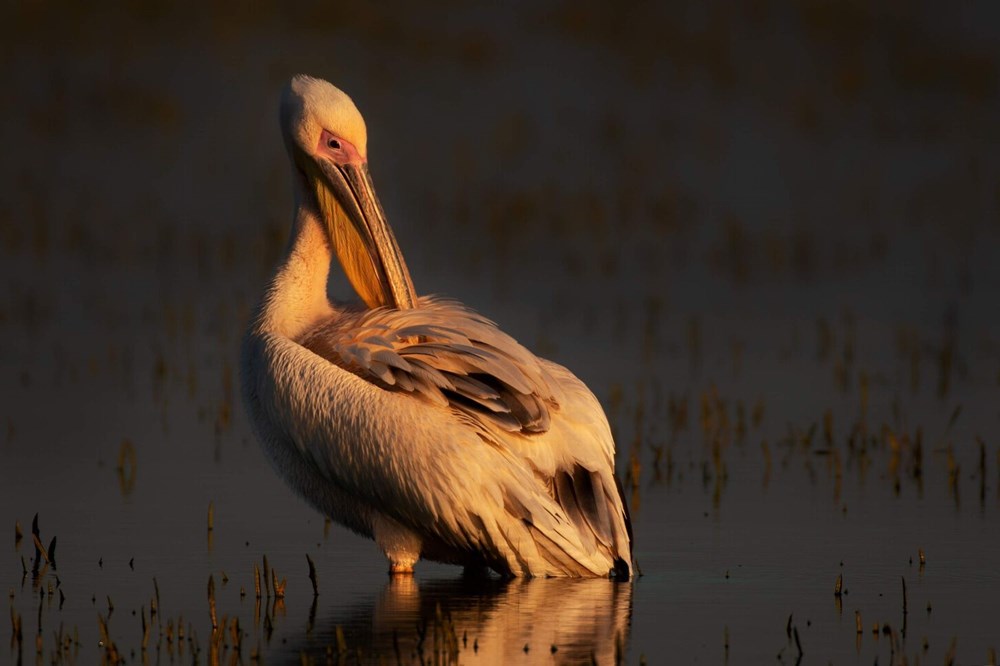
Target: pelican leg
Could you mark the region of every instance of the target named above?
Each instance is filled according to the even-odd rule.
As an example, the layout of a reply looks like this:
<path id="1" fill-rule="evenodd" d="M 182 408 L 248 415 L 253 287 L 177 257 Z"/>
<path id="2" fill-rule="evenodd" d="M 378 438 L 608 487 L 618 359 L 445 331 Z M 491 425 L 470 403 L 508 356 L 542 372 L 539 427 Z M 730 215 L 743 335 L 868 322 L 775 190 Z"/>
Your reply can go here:
<path id="1" fill-rule="evenodd" d="M 390 558 L 390 566 L 389 573 L 393 576 L 412 576 L 414 572 L 414 565 L 415 561 L 397 561 Z"/>
<path id="2" fill-rule="evenodd" d="M 390 574 L 412 574 L 414 565 L 420 557 L 422 542 L 420 538 L 410 530 L 390 518 L 383 516 L 377 516 L 374 521 L 373 530 L 376 543 L 386 556 L 390 566 Z"/>

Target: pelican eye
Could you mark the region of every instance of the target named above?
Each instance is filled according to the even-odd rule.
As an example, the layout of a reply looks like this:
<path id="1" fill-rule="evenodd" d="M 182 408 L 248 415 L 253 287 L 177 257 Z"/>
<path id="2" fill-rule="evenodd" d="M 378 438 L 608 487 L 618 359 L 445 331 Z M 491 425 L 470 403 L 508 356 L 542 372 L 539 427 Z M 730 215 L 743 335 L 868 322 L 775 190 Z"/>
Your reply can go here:
<path id="1" fill-rule="evenodd" d="M 339 150 L 341 147 L 341 142 L 334 138 L 330 138 L 327 143 L 328 147 L 335 150 Z"/>

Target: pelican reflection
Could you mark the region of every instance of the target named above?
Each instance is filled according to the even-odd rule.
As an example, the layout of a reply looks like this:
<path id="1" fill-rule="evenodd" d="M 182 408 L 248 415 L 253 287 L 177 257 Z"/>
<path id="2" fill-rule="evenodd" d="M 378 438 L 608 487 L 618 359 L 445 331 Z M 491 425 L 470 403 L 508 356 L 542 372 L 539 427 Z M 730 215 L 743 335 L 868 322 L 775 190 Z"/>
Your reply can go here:
<path id="1" fill-rule="evenodd" d="M 396 576 L 389 580 L 376 598 L 319 622 L 306 640 L 305 652 L 318 656 L 326 654 L 327 645 L 337 646 L 336 628 L 340 627 L 350 653 L 359 648 L 367 661 L 391 663 L 534 664 L 618 663 L 616 655 L 624 655 L 630 624 L 632 586 L 603 579 L 515 579 L 469 578 L 430 580 Z"/>

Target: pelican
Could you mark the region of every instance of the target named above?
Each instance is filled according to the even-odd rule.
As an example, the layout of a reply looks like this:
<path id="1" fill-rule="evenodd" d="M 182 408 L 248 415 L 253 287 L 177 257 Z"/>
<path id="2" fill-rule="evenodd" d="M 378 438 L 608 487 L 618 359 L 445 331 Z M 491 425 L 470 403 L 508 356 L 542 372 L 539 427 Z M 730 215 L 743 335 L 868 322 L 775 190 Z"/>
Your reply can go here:
<path id="1" fill-rule="evenodd" d="M 420 558 L 511 576 L 630 577 L 631 523 L 614 470 L 614 441 L 599 401 L 578 378 L 561 366 L 533 355 L 489 320 L 457 302 L 434 296 L 417 296 L 403 256 L 374 191 L 367 163 L 367 134 L 364 120 L 349 96 L 326 81 L 299 74 L 283 90 L 280 121 L 294 180 L 294 213 L 289 243 L 253 316 L 241 349 L 241 383 L 245 406 L 260 444 L 280 477 L 314 507 L 355 532 L 375 540 L 393 573 L 408 574 Z M 326 290 L 334 255 L 362 304 L 331 303 Z"/>

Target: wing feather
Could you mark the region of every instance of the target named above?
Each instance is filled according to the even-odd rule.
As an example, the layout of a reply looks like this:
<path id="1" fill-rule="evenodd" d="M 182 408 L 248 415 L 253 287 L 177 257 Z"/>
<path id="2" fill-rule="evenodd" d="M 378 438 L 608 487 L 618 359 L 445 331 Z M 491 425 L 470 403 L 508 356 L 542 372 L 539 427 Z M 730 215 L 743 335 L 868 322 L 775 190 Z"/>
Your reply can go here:
<path id="1" fill-rule="evenodd" d="M 529 434 L 547 432 L 551 423 L 550 411 L 558 408 L 560 397 L 557 384 L 535 356 L 497 328 L 493 322 L 456 302 L 432 297 L 421 298 L 416 308 L 404 310 L 377 309 L 338 312 L 338 316 L 322 323 L 302 337 L 299 343 L 324 358 L 387 390 L 407 392 L 493 425 L 506 432 Z"/>
<path id="2" fill-rule="evenodd" d="M 383 363 L 384 365 L 399 369 L 404 373 L 411 372 L 410 364 L 396 352 L 390 348 L 377 348 L 371 352 L 371 358 L 376 361 Z"/>
<path id="3" fill-rule="evenodd" d="M 400 390 L 411 393 L 415 390 L 415 386 L 409 373 L 405 372 L 395 372 L 393 373 L 395 381 L 394 385 Z"/>

